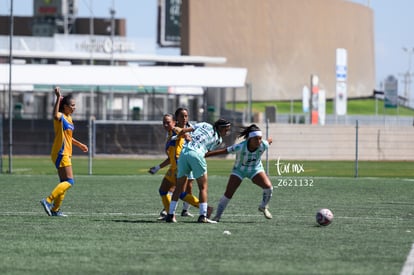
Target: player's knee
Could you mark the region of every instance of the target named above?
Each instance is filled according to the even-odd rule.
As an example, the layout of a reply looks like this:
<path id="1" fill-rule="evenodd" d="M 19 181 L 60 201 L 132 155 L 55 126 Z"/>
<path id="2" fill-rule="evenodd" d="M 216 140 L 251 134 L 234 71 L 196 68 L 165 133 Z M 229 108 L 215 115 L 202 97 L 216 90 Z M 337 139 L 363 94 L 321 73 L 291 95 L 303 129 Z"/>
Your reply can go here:
<path id="1" fill-rule="evenodd" d="M 164 191 L 160 189 L 159 188 L 159 192 L 160 196 L 164 196 L 168 194 L 168 191 Z"/>
<path id="2" fill-rule="evenodd" d="M 180 197 L 181 201 L 182 200 L 186 197 L 187 193 L 188 192 L 182 192 L 179 197 Z"/>
<path id="3" fill-rule="evenodd" d="M 273 186 L 265 188 L 263 188 L 264 195 L 265 194 L 270 195 L 271 196 L 273 192 Z"/>

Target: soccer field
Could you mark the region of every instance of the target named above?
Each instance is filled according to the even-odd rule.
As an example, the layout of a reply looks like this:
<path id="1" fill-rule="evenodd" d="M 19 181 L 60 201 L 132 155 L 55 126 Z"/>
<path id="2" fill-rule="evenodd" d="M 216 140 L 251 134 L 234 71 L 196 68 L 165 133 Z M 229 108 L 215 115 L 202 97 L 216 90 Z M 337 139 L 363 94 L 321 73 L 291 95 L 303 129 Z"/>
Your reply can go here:
<path id="1" fill-rule="evenodd" d="M 49 174 L 30 174 L 0 175 L 0 223 L 1 229 L 0 274 L 33 274 L 48 273 L 71 274 L 306 274 L 399 274 L 404 267 L 414 241 L 414 184 L 413 180 L 401 178 L 303 177 L 291 178 L 271 177 L 274 187 L 274 194 L 269 206 L 274 218 L 267 221 L 257 209 L 261 196 L 261 190 L 246 179 L 231 201 L 219 224 L 199 224 L 195 222 L 198 215 L 198 209 L 190 208 L 195 218 L 177 217 L 178 224 L 169 224 L 155 220 L 162 207 L 157 191 L 163 175 L 161 170 L 157 175 L 92 175 L 78 174 L 74 187 L 68 191 L 62 209 L 69 216 L 65 218 L 46 216 L 39 202 L 56 186 L 57 175 Z M 225 188 L 228 176 L 209 171 L 209 204 L 215 207 Z M 335 216 L 333 223 L 326 227 L 316 226 L 315 213 L 322 206 L 331 209 Z M 311 180 L 313 186 L 305 186 L 303 179 Z M 150 167 L 154 161 L 145 161 L 142 166 Z M 223 235 L 225 230 L 230 231 L 232 235 Z M 286 179 L 291 179 L 291 187 Z"/>

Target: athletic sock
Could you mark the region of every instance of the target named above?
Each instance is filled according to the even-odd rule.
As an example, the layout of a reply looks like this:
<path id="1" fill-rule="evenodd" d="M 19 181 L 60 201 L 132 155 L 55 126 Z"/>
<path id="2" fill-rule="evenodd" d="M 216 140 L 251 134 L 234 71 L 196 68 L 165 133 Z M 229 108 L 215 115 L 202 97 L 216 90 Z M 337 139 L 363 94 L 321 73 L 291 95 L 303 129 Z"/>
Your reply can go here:
<path id="1" fill-rule="evenodd" d="M 177 201 L 172 200 L 170 203 L 169 208 L 168 214 L 172 214 L 175 215 L 176 210 L 178 202 L 177 204 Z"/>
<path id="2" fill-rule="evenodd" d="M 166 212 L 168 213 L 169 211 L 170 203 L 171 199 L 170 196 L 166 195 L 162 195 L 161 197 L 162 203 Z"/>
<path id="3" fill-rule="evenodd" d="M 169 212 L 169 208 L 171 199 L 171 194 L 170 196 L 169 192 L 166 192 L 159 190 L 159 195 L 160 193 L 162 203 L 164 207 L 164 209 L 167 213 Z"/>
<path id="4" fill-rule="evenodd" d="M 230 199 L 223 195 L 220 199 L 219 202 L 216 213 L 215 217 L 220 218 L 221 218 L 222 215 L 230 200 Z"/>
<path id="5" fill-rule="evenodd" d="M 192 194 L 188 194 L 184 192 L 183 192 L 180 197 L 182 200 L 188 203 L 193 206 L 198 208 L 199 206 L 199 199 L 193 195 Z"/>
<path id="6" fill-rule="evenodd" d="M 267 207 L 270 200 L 272 196 L 273 188 L 272 186 L 271 188 L 265 189 L 263 189 L 263 192 L 262 201 L 260 205 L 260 207 L 265 208 Z"/>
<path id="7" fill-rule="evenodd" d="M 208 203 L 206 202 L 202 203 L 199 203 L 199 212 L 200 216 L 204 216 L 207 217 L 207 211 Z"/>
<path id="8" fill-rule="evenodd" d="M 54 207 L 50 210 L 54 211 L 58 211 L 62 203 L 66 192 L 72 185 L 70 182 L 67 181 L 63 181 L 58 184 L 47 199 L 48 203 L 49 201 L 53 202 Z"/>
<path id="9" fill-rule="evenodd" d="M 55 198 L 53 205 L 53 208 L 52 206 L 51 211 L 55 212 L 59 211 L 61 205 L 64 199 L 66 192 L 64 192 L 64 193 Z"/>
<path id="10" fill-rule="evenodd" d="M 188 210 L 190 206 L 191 205 L 187 202 L 183 202 L 183 209 L 184 211 L 188 211 Z"/>

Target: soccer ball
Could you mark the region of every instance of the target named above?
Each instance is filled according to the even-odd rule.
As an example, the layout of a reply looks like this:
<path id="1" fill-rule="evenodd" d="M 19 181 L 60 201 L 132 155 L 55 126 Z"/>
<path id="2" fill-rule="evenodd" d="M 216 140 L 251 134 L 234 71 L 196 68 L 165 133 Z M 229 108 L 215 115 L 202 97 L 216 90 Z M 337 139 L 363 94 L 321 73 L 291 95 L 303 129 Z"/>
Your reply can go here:
<path id="1" fill-rule="evenodd" d="M 318 212 L 316 214 L 316 222 L 320 225 L 325 226 L 329 225 L 332 221 L 334 217 L 334 216 L 331 210 L 326 208 L 325 208 L 318 210 Z"/>

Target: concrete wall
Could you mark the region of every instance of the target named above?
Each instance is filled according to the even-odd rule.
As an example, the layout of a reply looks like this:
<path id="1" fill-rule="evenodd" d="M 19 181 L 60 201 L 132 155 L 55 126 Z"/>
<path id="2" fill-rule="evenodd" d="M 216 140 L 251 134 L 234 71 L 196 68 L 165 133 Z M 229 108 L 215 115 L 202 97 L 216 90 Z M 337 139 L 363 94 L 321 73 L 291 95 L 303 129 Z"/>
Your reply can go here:
<path id="1" fill-rule="evenodd" d="M 298 124 L 286 124 L 270 123 L 268 135 L 273 138 L 273 143 L 270 147 L 268 153 L 269 159 L 275 160 L 279 158 L 283 160 L 354 160 L 356 148 L 356 127 L 351 125 L 328 125 L 322 126 Z M 165 156 L 164 149 L 165 134 L 161 124 L 142 124 L 106 125 L 96 125 L 96 142 L 95 153 L 109 155 L 136 155 L 160 157 Z M 385 160 L 414 161 L 414 126 L 368 126 L 362 125 L 358 127 L 359 160 Z M 49 155 L 54 136 L 52 120 L 13 120 L 13 154 L 18 155 Z M 75 121 L 76 128 L 75 133 L 76 138 L 84 142 L 88 142 L 88 121 Z M 8 154 L 8 120 L 3 120 L 3 144 L 3 154 Z M 232 132 L 232 136 L 224 138 L 226 146 L 233 144 L 239 129 L 239 125 L 235 125 Z M 257 125 L 266 133 L 266 125 L 258 123 Z M 79 149 L 75 147 L 74 154 L 84 155 Z M 235 157 L 229 154 L 229 158 Z"/>
<path id="2" fill-rule="evenodd" d="M 269 124 L 268 133 L 273 139 L 273 143 L 270 147 L 269 152 L 269 159 L 312 160 L 355 160 L 356 152 L 356 126 L 346 125 L 333 125 L 317 126 L 307 125 Z M 363 125 L 358 127 L 358 156 L 360 160 L 385 160 L 414 161 L 414 127 L 372 126 L 365 126 Z M 262 124 L 257 124 L 265 133 L 266 125 Z"/>
<path id="3" fill-rule="evenodd" d="M 371 96 L 375 85 L 374 36 L 373 13 L 371 9 L 365 6 L 341 0 L 207 0 L 182 0 L 182 53 L 190 55 L 222 56 L 228 58 L 225 66 L 247 67 L 248 71 L 247 81 L 253 85 L 253 101 L 301 99 L 303 85 L 309 85 L 311 73 L 319 75 L 322 88 L 326 90 L 328 99 L 335 95 L 336 76 L 335 71 L 337 47 L 348 49 L 348 97 Z M 246 93 L 239 93 L 237 100 L 246 100 Z"/>

